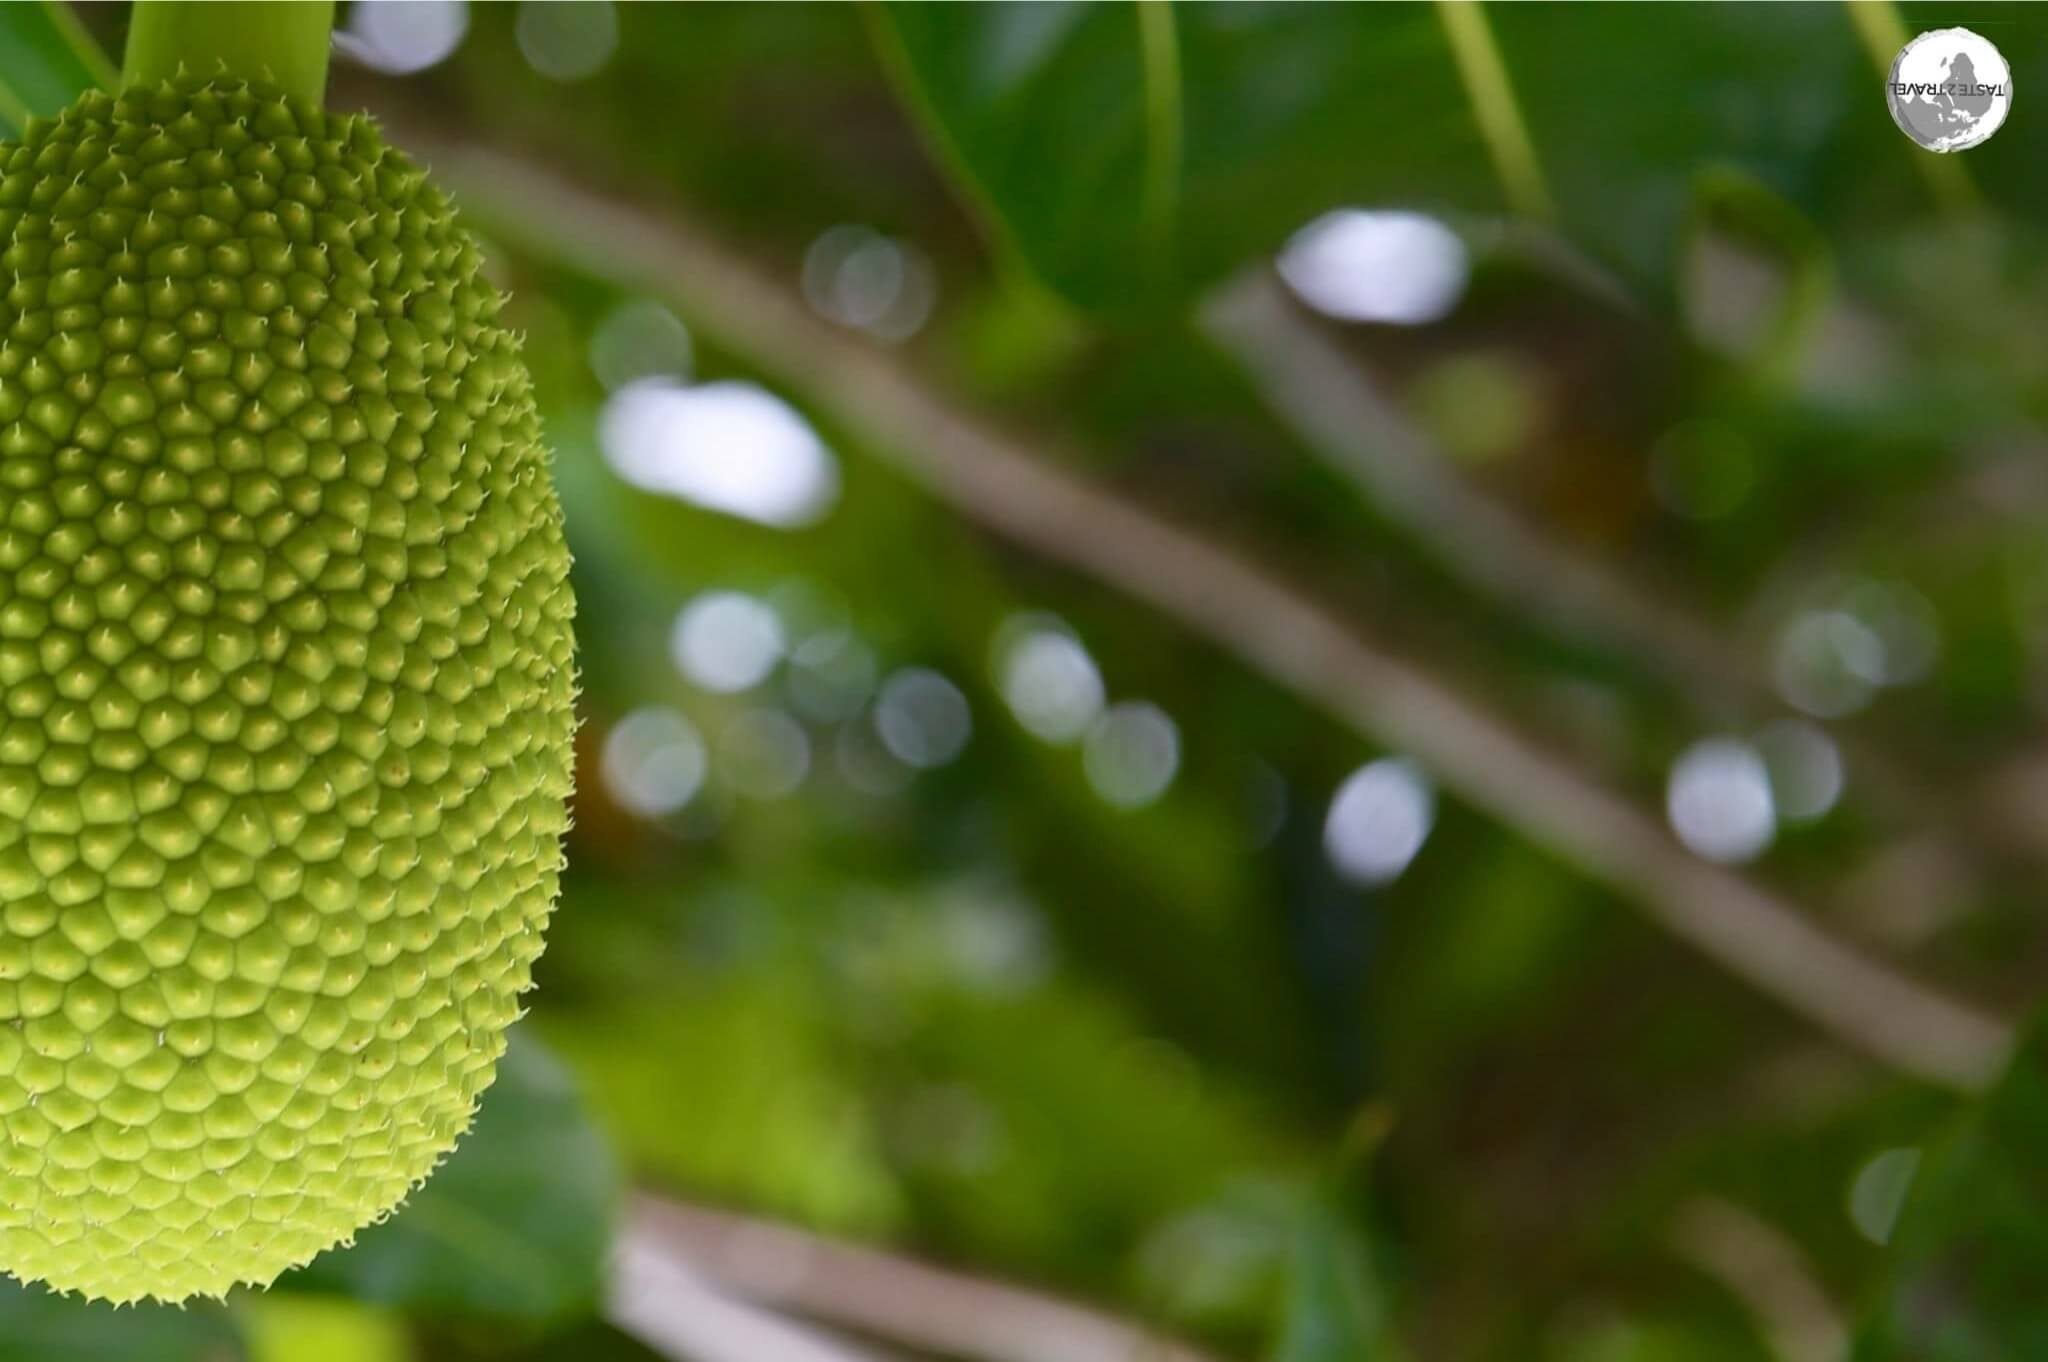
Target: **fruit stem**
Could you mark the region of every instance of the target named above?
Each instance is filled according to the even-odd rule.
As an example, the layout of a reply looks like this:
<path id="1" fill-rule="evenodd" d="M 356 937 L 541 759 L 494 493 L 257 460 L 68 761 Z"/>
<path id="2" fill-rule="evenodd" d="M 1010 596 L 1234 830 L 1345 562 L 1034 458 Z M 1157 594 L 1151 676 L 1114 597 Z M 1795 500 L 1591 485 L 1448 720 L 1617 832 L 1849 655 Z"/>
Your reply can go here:
<path id="1" fill-rule="evenodd" d="M 183 72 L 265 81 L 317 106 L 324 101 L 335 0 L 294 0 L 290 3 L 232 3 L 227 0 L 138 0 L 133 9 L 122 74 L 122 86 L 159 82 Z"/>

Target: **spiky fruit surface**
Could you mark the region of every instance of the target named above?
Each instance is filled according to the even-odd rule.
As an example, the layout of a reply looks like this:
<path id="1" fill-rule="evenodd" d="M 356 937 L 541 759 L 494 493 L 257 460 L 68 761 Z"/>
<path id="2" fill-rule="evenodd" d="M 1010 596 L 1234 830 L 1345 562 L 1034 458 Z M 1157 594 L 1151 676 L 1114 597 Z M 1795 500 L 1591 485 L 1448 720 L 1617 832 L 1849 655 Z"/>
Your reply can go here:
<path id="1" fill-rule="evenodd" d="M 0 1269 L 100 1298 L 173 1300 L 269 1280 L 391 1210 L 456 1142 L 494 1071 L 556 894 L 569 787 L 573 689 L 568 560 L 525 369 L 447 199 L 363 119 L 326 115 L 257 85 L 183 82 L 111 96 L 95 93 L 0 151 L 0 1060 Z"/>

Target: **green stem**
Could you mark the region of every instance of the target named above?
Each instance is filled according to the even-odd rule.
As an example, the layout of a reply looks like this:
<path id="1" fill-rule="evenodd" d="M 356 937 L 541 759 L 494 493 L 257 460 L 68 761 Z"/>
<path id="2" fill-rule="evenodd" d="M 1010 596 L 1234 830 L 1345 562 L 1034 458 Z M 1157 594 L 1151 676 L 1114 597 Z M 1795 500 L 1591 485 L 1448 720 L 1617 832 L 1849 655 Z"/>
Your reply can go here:
<path id="1" fill-rule="evenodd" d="M 257 4 L 210 0 L 138 0 L 134 6 L 122 75 L 123 86 L 163 81 L 182 72 L 265 81 L 315 105 L 324 104 L 334 0 L 302 0 Z"/>
<path id="2" fill-rule="evenodd" d="M 1878 72 L 1888 75 L 1895 58 L 1911 36 L 1892 0 L 1856 0 L 1845 8 Z M 1981 196 L 1964 160 L 1960 156 L 1929 153 L 1914 148 L 1907 152 L 1927 183 L 1940 209 L 1953 216 L 1965 216 L 1983 205 Z"/>
<path id="3" fill-rule="evenodd" d="M 1493 160 L 1510 208 L 1525 217 L 1544 222 L 1554 217 L 1554 203 L 1504 63 L 1479 0 L 1438 0 L 1438 15 L 1473 110 L 1475 122 Z"/>
<path id="4" fill-rule="evenodd" d="M 1183 157 L 1183 98 L 1176 20 L 1170 0 L 1140 0 L 1136 7 L 1139 29 L 1146 122 L 1146 159 L 1143 198 L 1145 220 L 1155 266 L 1169 278 L 1173 270 L 1173 236 Z"/>

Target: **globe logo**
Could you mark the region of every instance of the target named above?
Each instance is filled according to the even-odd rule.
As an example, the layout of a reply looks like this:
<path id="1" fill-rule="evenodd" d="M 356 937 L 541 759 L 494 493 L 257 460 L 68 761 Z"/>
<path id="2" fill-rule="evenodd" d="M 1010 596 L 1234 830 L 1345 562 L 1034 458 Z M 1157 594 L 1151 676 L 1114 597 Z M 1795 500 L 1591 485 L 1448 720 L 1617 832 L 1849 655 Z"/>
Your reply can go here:
<path id="1" fill-rule="evenodd" d="M 1891 67 L 1885 91 L 1892 118 L 1907 136 L 1924 149 L 1945 153 L 1970 149 L 1989 139 L 2005 121 L 2010 108 L 2012 92 L 2010 68 L 1997 47 L 1977 33 L 1960 27 L 1924 32 L 1903 47 Z"/>

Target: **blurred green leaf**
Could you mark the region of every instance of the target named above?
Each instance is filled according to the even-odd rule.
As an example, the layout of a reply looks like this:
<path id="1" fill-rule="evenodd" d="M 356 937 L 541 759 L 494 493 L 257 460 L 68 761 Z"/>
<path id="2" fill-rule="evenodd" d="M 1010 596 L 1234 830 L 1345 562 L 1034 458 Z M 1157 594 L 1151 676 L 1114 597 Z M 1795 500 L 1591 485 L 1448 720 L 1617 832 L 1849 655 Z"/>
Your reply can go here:
<path id="1" fill-rule="evenodd" d="M 1077 303 L 1111 311 L 1175 302 L 1248 259 L 1275 251 L 1292 231 L 1332 207 L 1404 205 L 1492 213 L 1502 206 L 1490 154 L 1434 6 L 1220 4 L 1173 7 L 1182 94 L 1181 173 L 1166 237 L 1147 220 L 1156 154 L 1145 47 L 1133 5 L 1104 3 L 945 5 L 888 4 L 877 27 L 901 86 L 1001 247 Z M 1653 16 L 1624 7 L 1530 8 L 1496 4 L 1485 11 L 1561 226 L 1611 263 L 1661 283 L 1675 258 L 1701 173 L 1731 166 L 1810 213 L 1886 206 L 1924 210 L 1926 197 L 1877 97 L 1876 75 L 1845 20 L 1829 6 L 1732 11 L 1713 5 L 1664 6 Z"/>
<path id="2" fill-rule="evenodd" d="M 55 1295 L 40 1286 L 23 1286 L 11 1280 L 0 1280 L 0 1362 L 237 1362 L 245 1356 L 242 1342 L 226 1310 L 211 1301 L 182 1307 L 147 1303 L 122 1307 Z"/>
<path id="3" fill-rule="evenodd" d="M 1687 1317 L 1667 1318 L 1593 1311 L 1584 1316 L 1561 1320 L 1542 1356 L 1545 1362 L 1775 1362 L 1783 1356 L 1756 1341 L 1751 1331 L 1725 1320 Z"/>
<path id="4" fill-rule="evenodd" d="M 1238 1092 L 1205 1079 L 1182 1051 L 1148 1036 L 1119 1006 L 1087 989 L 1058 986 L 1011 997 L 947 990 L 928 999 L 925 1016 L 896 1049 L 915 1069 L 888 1108 L 888 1124 L 908 1181 L 925 1214 L 988 1250 L 1060 1264 L 1067 1273 L 1118 1263 L 1136 1234 L 1215 1191 L 1232 1170 L 1280 1157 Z M 1089 1205 L 1090 1215 L 1077 1219 L 1059 1208 Z"/>
<path id="5" fill-rule="evenodd" d="M 17 134 L 28 118 L 54 116 L 89 88 L 111 84 L 115 72 L 69 10 L 54 0 L 0 4 L 0 130 Z"/>
<path id="6" fill-rule="evenodd" d="M 250 1362 L 410 1362 L 415 1354 L 403 1320 L 391 1313 L 345 1300 L 279 1292 L 250 1294 L 237 1302 L 237 1315 L 248 1338 Z"/>
<path id="7" fill-rule="evenodd" d="M 1332 1168 L 1298 1192 L 1294 1200 L 1276 1340 L 1270 1362 L 1389 1362 L 1402 1354 L 1359 1210 L 1370 1198 L 1369 1174 L 1392 1127 L 1392 1109 L 1378 1103 L 1360 1108 L 1341 1137 Z"/>
<path id="8" fill-rule="evenodd" d="M 665 1355 L 611 1326 L 591 1321 L 546 1337 L 528 1347 L 517 1348 L 509 1352 L 497 1351 L 487 1355 L 491 1362 L 666 1362 Z"/>
<path id="9" fill-rule="evenodd" d="M 849 1072 L 820 1000 L 802 979 L 754 970 L 723 978 L 694 977 L 681 969 L 661 998 L 548 1015 L 548 1034 L 586 1079 L 592 1102 L 637 1168 L 655 1177 L 831 1228 L 870 1230 L 892 1223 L 900 1213 L 896 1189 L 874 1145 L 854 1073 Z"/>
<path id="10" fill-rule="evenodd" d="M 1875 1171 L 1866 1166 L 1866 1184 L 1893 1166 L 1910 1175 L 1903 1213 L 1890 1237 L 1892 1258 L 1884 1287 L 1870 1307 L 1855 1357 L 1858 1362 L 2027 1362 L 2048 1355 L 2048 1136 L 2048 1025 L 2035 1024 L 2000 1086 L 1930 1143 L 1916 1164 L 1895 1149 Z M 1890 1226 L 1868 1209 L 1875 1203 L 1895 1200 L 1896 1190 L 1862 1185 L 1849 1191 L 1851 1215 L 1861 1213 L 1866 1232 L 1883 1238 Z"/>
<path id="11" fill-rule="evenodd" d="M 592 1318 L 542 1330 L 513 1327 L 446 1326 L 436 1322 L 423 1323 L 417 1353 L 432 1362 L 667 1362 L 664 1355 L 598 1319 Z"/>
<path id="12" fill-rule="evenodd" d="M 289 1289 L 332 1292 L 411 1310 L 536 1319 L 562 1316 L 598 1298 L 618 1185 L 615 1162 L 603 1139 L 584 1114 L 568 1072 L 522 1027 L 502 1061 L 497 1079 L 482 1100 L 476 1125 L 442 1167 L 386 1222 L 361 1232 L 354 1247 L 330 1252 L 282 1282 Z"/>
<path id="13" fill-rule="evenodd" d="M 1047 283 L 1083 305 L 1117 309 L 1171 300 L 1277 243 L 1316 212 L 1376 186 L 1395 193 L 1425 195 L 1448 178 L 1467 202 L 1491 193 L 1484 162 L 1432 10 L 1418 6 L 1175 6 L 1171 11 L 1181 88 L 1180 173 L 1165 237 L 1152 219 L 1158 138 L 1147 106 L 1149 71 L 1138 13 L 1132 4 L 999 4 L 965 7 L 888 4 L 877 21 L 882 43 L 914 108 L 976 198 L 987 226 Z M 1399 134 L 1362 138 L 1368 128 Z"/>
<path id="14" fill-rule="evenodd" d="M 1302 1208 L 1289 1265 L 1281 1326 L 1271 1362 L 1386 1362 L 1396 1356 L 1389 1339 L 1385 1308 L 1363 1238 L 1338 1208 L 1321 1198 L 1312 1198 Z"/>

